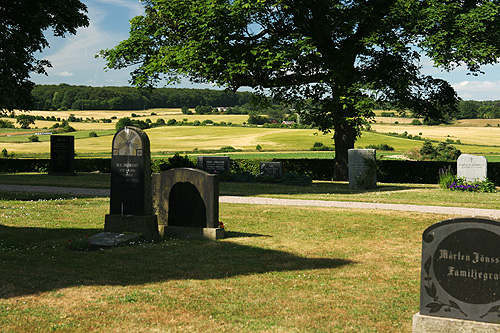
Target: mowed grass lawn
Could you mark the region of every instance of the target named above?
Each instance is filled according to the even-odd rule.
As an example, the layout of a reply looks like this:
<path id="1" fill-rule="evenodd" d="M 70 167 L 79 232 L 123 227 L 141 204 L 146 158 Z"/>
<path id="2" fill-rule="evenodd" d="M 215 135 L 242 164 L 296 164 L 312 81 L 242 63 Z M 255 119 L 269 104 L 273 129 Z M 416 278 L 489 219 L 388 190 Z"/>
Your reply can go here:
<path id="1" fill-rule="evenodd" d="M 220 219 L 226 226 L 228 238 L 217 241 L 204 241 L 168 239 L 156 244 L 145 243 L 100 251 L 81 252 L 68 250 L 68 243 L 102 231 L 105 215 L 109 209 L 109 198 L 65 198 L 19 193 L 1 193 L 0 213 L 0 327 L 7 332 L 85 331 L 266 332 L 410 332 L 412 317 L 419 308 L 421 234 L 425 228 L 450 216 L 389 211 L 229 204 L 220 204 Z"/>

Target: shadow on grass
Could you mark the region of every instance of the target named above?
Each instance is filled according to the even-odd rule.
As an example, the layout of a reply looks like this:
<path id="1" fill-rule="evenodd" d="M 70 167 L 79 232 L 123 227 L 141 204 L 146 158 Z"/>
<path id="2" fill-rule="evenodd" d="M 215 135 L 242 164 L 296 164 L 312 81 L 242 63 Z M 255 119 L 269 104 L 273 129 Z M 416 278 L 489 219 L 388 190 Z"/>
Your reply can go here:
<path id="1" fill-rule="evenodd" d="M 7 298 L 57 290 L 68 287 L 81 286 L 115 285 L 120 286 L 136 285 L 174 280 L 193 279 L 201 280 L 229 278 L 233 276 L 259 274 L 275 271 L 287 271 L 321 269 L 332 269 L 354 263 L 348 260 L 324 258 L 304 258 L 291 253 L 239 244 L 225 241 L 166 240 L 157 244 L 139 244 L 100 251 L 78 252 L 66 249 L 68 235 L 86 235 L 101 232 L 93 229 L 51 229 L 7 227 L 0 225 L 0 298 Z M 260 237 L 265 235 L 260 235 L 231 232 L 232 236 Z M 19 235 L 26 235 L 22 240 Z"/>
<path id="2" fill-rule="evenodd" d="M 233 231 L 226 231 L 226 233 L 225 237 L 228 238 L 251 237 L 272 237 L 268 235 L 257 234 L 253 233 L 245 233 Z"/>

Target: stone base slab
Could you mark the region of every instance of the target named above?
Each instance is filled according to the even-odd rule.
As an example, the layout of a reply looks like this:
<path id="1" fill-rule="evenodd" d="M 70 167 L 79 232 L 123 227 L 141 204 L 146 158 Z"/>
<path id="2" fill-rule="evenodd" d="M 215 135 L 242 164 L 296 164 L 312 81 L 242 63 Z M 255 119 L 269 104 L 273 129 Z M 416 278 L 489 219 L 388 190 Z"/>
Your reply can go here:
<path id="1" fill-rule="evenodd" d="M 105 217 L 105 222 L 104 231 L 114 233 L 133 233 L 142 234 L 145 240 L 151 241 L 152 240 L 159 240 L 160 236 L 158 232 L 158 224 L 156 215 L 147 215 L 143 216 L 133 215 L 127 215 L 107 214 Z"/>
<path id="2" fill-rule="evenodd" d="M 205 239 L 214 240 L 221 239 L 225 237 L 225 230 L 222 228 L 210 228 L 192 227 L 170 226 L 160 225 L 159 230 L 160 234 L 164 237 L 180 238 L 199 239 Z"/>
<path id="3" fill-rule="evenodd" d="M 500 324 L 486 323 L 482 322 L 472 321 L 450 318 L 428 316 L 418 313 L 413 316 L 413 333 L 441 333 L 446 332 L 463 333 L 470 332 L 481 333 L 500 332 Z"/>
<path id="4" fill-rule="evenodd" d="M 91 246 L 100 247 L 111 247 L 125 245 L 138 241 L 142 239 L 142 235 L 136 234 L 124 234 L 107 232 L 103 232 L 88 238 Z"/>

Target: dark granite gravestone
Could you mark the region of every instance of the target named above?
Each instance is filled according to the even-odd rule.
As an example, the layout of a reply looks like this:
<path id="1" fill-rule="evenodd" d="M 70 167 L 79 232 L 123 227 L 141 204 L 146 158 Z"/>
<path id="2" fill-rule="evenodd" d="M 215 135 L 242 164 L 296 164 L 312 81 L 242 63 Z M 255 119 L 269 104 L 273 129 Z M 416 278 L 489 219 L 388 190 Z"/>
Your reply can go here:
<path id="1" fill-rule="evenodd" d="M 75 175 L 74 164 L 74 156 L 75 152 L 74 147 L 74 136 L 68 136 L 50 135 L 50 168 L 49 175 L 67 175 L 71 176 Z"/>
<path id="2" fill-rule="evenodd" d="M 197 156 L 197 168 L 212 174 L 218 174 L 224 176 L 230 175 L 230 157 L 226 156 Z"/>
<path id="3" fill-rule="evenodd" d="M 176 168 L 157 174 L 153 174 L 153 206 L 158 219 L 160 234 L 164 236 L 217 239 L 224 237 L 224 230 L 219 227 L 219 189 L 218 176 L 200 170 L 188 168 Z"/>
<path id="4" fill-rule="evenodd" d="M 157 220 L 153 213 L 151 187 L 151 166 L 149 138 L 141 129 L 133 127 L 125 127 L 114 135 L 112 146 L 110 203 L 110 214 L 106 215 L 105 231 L 118 233 L 129 232 L 142 233 L 147 240 L 159 238 Z"/>
<path id="5" fill-rule="evenodd" d="M 264 176 L 269 176 L 274 178 L 275 179 L 280 179 L 282 176 L 282 162 L 260 162 L 260 174 Z"/>
<path id="6" fill-rule="evenodd" d="M 500 221 L 473 217 L 446 220 L 435 224 L 426 229 L 423 234 L 422 253 L 420 315 L 452 318 L 491 323 L 498 323 L 500 315 Z"/>

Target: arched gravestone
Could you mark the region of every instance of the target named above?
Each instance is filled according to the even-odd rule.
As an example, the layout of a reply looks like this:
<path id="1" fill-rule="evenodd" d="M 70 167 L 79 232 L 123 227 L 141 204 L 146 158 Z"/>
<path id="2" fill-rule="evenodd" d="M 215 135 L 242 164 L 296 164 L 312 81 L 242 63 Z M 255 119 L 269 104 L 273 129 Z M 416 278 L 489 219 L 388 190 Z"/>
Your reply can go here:
<path id="1" fill-rule="evenodd" d="M 420 315 L 453 318 L 479 322 L 498 323 L 500 314 L 500 222 L 496 220 L 469 217 L 446 220 L 435 224 L 427 228 L 423 233 L 422 254 Z"/>
<path id="2" fill-rule="evenodd" d="M 153 214 L 151 188 L 151 170 L 150 147 L 149 139 L 143 131 L 134 127 L 125 127 L 116 133 L 113 139 L 112 148 L 111 171 L 110 214 L 106 215 L 105 232 L 131 232 L 142 233 L 146 239 L 155 239 L 159 237 L 158 233 L 157 218 Z"/>
<path id="3" fill-rule="evenodd" d="M 162 236 L 217 239 L 224 237 L 224 230 L 219 227 L 219 189 L 218 176 L 201 170 L 186 168 L 176 168 L 157 174 L 153 174 L 153 208 L 158 217 L 159 232 Z"/>

